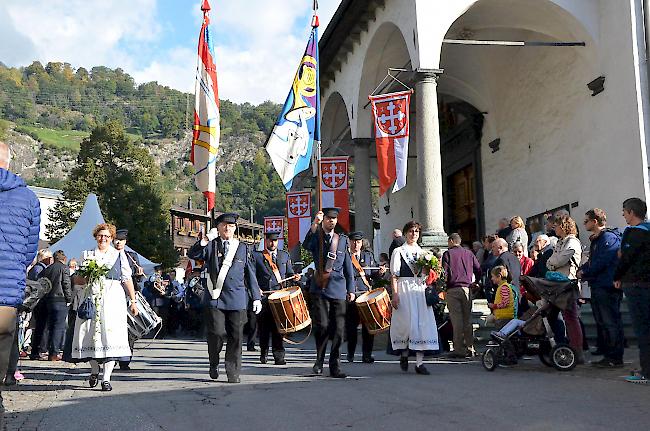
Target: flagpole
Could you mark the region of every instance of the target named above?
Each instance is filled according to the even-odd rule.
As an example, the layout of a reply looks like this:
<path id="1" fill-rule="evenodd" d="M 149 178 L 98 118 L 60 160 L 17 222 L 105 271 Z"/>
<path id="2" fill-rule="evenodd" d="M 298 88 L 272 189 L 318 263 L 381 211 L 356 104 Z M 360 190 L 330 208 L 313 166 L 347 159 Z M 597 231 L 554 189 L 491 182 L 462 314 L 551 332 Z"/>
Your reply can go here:
<path id="1" fill-rule="evenodd" d="M 321 162 L 322 152 L 320 134 L 319 135 L 319 139 L 315 142 L 317 142 L 317 176 L 317 209 L 319 212 L 322 208 L 322 197 L 321 166 Z M 318 8 L 318 0 L 313 0 L 313 7 L 312 28 L 315 28 L 319 26 L 319 20 L 317 12 Z M 315 115 L 316 115 L 316 126 L 314 127 L 319 127 L 321 113 L 317 111 Z M 320 63 L 317 66 L 317 70 L 318 76 L 320 73 Z M 317 78 L 317 85 L 320 85 L 319 75 Z M 316 101 L 318 102 L 318 107 L 320 110 L 320 101 Z M 318 39 L 314 42 L 318 45 Z"/>

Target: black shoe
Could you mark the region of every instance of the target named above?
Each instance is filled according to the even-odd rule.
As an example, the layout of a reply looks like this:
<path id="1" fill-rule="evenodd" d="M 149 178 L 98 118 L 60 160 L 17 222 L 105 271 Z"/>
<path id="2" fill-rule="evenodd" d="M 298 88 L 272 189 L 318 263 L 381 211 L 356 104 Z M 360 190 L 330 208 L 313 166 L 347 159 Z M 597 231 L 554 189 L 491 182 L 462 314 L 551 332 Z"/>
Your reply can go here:
<path id="1" fill-rule="evenodd" d="M 599 368 L 621 368 L 625 365 L 624 364 L 622 360 L 616 360 L 605 358 L 604 358 L 599 361 L 593 361 L 592 360 L 591 365 Z"/>
<path id="2" fill-rule="evenodd" d="M 354 354 L 347 354 L 347 359 L 348 363 L 353 363 L 354 361 Z"/>
<path id="3" fill-rule="evenodd" d="M 313 373 L 319 375 L 321 375 L 323 372 L 323 368 L 322 364 L 316 363 L 312 368 Z"/>
<path id="4" fill-rule="evenodd" d="M 241 380 L 239 376 L 235 375 L 229 375 L 228 378 L 228 383 L 232 383 L 236 384 L 241 382 Z"/>
<path id="5" fill-rule="evenodd" d="M 210 368 L 209 373 L 210 378 L 214 380 L 217 380 L 219 376 L 218 366 L 216 366 Z"/>
<path id="6" fill-rule="evenodd" d="M 600 356 L 604 355 L 604 352 L 597 348 L 589 353 L 593 356 Z"/>
<path id="7" fill-rule="evenodd" d="M 286 365 L 287 362 L 286 361 L 284 358 L 276 358 L 274 362 L 275 362 L 275 365 Z"/>
<path id="8" fill-rule="evenodd" d="M 367 364 L 374 363 L 375 360 L 374 359 L 372 356 L 363 356 L 362 358 L 362 362 Z"/>
<path id="9" fill-rule="evenodd" d="M 7 386 L 12 386 L 17 384 L 17 381 L 15 377 L 14 378 L 14 373 L 7 373 L 7 374 L 4 381 L 4 385 Z"/>
<path id="10" fill-rule="evenodd" d="M 335 378 L 346 378 L 347 376 L 347 375 L 339 370 L 330 370 L 330 377 Z"/>
<path id="11" fill-rule="evenodd" d="M 101 386 L 101 391 L 104 392 L 108 392 L 112 391 L 112 387 L 109 381 L 102 381 Z"/>
<path id="12" fill-rule="evenodd" d="M 423 364 L 415 367 L 415 370 L 417 374 L 426 375 L 430 375 L 430 373 Z"/>
<path id="13" fill-rule="evenodd" d="M 260 363 L 262 364 L 266 364 L 267 362 L 267 356 L 263 354 L 261 355 L 260 356 Z"/>
<path id="14" fill-rule="evenodd" d="M 400 359 L 400 368 L 403 370 L 401 371 L 407 372 L 408 370 L 408 357 L 406 356 L 401 356 Z"/>
<path id="15" fill-rule="evenodd" d="M 256 347 L 254 345 L 250 345 L 248 346 L 247 347 L 247 351 L 253 352 L 257 351 Z"/>
<path id="16" fill-rule="evenodd" d="M 127 364 L 123 365 L 120 365 L 119 369 L 122 371 L 130 371 L 131 369 L 129 365 Z"/>
<path id="17" fill-rule="evenodd" d="M 91 372 L 91 374 L 88 381 L 90 389 L 91 388 L 93 388 L 97 386 L 98 382 L 98 378 L 99 374 L 92 374 Z"/>

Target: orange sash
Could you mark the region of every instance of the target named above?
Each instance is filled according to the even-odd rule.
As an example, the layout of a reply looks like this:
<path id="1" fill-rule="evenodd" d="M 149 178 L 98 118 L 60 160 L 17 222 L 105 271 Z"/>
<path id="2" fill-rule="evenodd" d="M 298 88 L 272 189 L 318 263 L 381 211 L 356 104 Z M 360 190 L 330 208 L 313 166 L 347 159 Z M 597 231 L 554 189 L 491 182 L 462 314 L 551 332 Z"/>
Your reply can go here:
<path id="1" fill-rule="evenodd" d="M 369 281 L 367 280 L 365 272 L 361 266 L 357 258 L 356 259 L 356 255 L 352 254 L 351 257 L 352 263 L 355 268 L 359 273 L 365 286 L 369 289 L 371 289 L 371 287 Z"/>
<path id="2" fill-rule="evenodd" d="M 280 274 L 279 269 L 275 263 L 274 263 L 271 255 L 267 249 L 264 249 L 263 254 L 273 273 L 276 278 L 278 285 L 279 285 L 281 279 L 282 279 Z"/>

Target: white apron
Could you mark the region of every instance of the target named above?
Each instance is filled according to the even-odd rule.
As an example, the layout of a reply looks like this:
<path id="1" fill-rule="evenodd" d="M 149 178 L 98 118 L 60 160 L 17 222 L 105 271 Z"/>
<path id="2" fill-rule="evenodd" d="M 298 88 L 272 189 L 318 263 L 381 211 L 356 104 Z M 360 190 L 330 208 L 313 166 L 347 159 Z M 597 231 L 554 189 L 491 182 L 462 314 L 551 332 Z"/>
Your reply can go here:
<path id="1" fill-rule="evenodd" d="M 397 282 L 397 290 L 399 298 L 399 309 L 393 309 L 391 320 L 390 333 L 392 348 L 397 351 L 407 349 L 415 351 L 434 351 L 439 350 L 438 331 L 432 307 L 427 306 L 424 291 L 426 286 L 424 277 L 398 277 Z M 400 252 L 402 246 L 394 250 L 391 260 L 391 269 L 394 274 L 398 274 L 403 259 Z"/>
<path id="2" fill-rule="evenodd" d="M 130 269 L 126 270 L 124 262 L 117 262 L 120 255 L 125 261 L 123 254 L 111 247 L 105 254 L 95 250 L 95 260 L 114 269 L 108 275 L 118 279 L 103 278 L 92 286 L 92 294 L 97 306 L 95 318 L 86 320 L 76 318 L 72 348 L 72 358 L 77 359 L 114 359 L 131 356 L 131 351 L 128 343 L 127 310 L 126 296 L 121 282 L 126 276 L 130 277 Z M 118 269 L 113 267 L 117 265 Z M 117 277 L 113 276 L 118 273 Z"/>

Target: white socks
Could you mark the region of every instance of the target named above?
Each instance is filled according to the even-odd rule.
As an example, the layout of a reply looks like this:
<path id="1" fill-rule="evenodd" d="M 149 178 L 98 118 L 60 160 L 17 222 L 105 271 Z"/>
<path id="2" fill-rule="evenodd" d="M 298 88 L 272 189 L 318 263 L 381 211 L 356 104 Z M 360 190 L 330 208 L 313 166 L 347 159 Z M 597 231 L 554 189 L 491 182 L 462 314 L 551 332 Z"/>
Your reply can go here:
<path id="1" fill-rule="evenodd" d="M 420 367 L 419 366 L 423 365 L 424 353 L 425 352 L 416 352 L 416 366 Z"/>
<path id="2" fill-rule="evenodd" d="M 110 382 L 111 375 L 113 370 L 116 363 L 116 361 L 108 361 L 104 363 L 103 376 L 102 381 Z"/>

